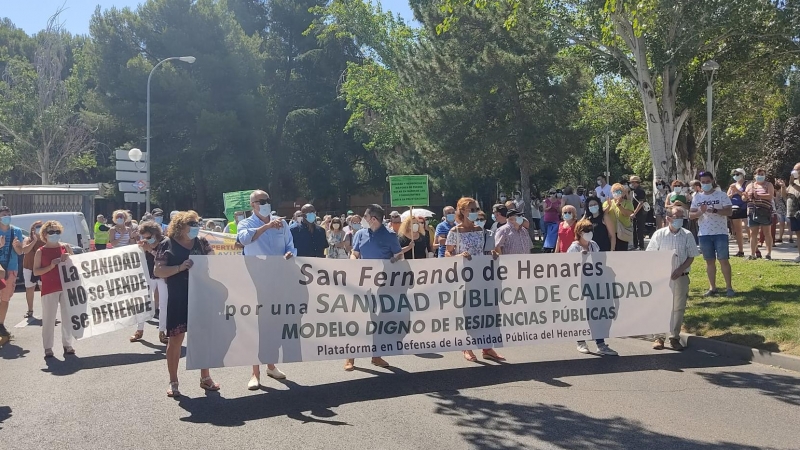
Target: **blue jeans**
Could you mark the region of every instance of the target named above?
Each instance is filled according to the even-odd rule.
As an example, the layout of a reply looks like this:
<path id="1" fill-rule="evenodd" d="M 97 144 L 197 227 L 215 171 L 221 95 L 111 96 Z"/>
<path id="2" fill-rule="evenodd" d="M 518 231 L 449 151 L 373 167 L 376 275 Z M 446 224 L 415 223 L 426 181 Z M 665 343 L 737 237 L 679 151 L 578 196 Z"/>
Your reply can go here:
<path id="1" fill-rule="evenodd" d="M 699 244 L 704 260 L 729 260 L 729 235 L 719 234 L 715 235 L 699 236 Z"/>

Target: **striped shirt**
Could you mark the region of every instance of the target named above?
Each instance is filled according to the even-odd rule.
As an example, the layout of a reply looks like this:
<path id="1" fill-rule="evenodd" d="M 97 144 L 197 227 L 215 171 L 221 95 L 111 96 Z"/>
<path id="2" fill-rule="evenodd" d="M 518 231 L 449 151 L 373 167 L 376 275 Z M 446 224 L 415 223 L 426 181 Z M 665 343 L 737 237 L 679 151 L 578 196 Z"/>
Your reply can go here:
<path id="1" fill-rule="evenodd" d="M 690 231 L 682 227 L 677 233 L 673 233 L 668 226 L 658 230 L 653 234 L 646 251 L 674 251 L 677 257 L 673 257 L 672 269 L 673 271 L 681 265 L 689 258 L 693 258 L 699 256 L 700 252 Z"/>

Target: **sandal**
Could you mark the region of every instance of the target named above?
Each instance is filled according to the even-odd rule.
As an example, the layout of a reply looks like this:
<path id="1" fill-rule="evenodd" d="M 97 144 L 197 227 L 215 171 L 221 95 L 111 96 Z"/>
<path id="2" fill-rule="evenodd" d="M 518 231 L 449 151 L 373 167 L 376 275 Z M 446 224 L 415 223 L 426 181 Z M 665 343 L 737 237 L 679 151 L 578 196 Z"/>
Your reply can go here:
<path id="1" fill-rule="evenodd" d="M 218 391 L 220 390 L 220 386 L 218 383 L 214 383 L 211 377 L 204 377 L 206 378 L 201 378 L 200 383 L 200 387 L 205 390 L 208 391 Z"/>
<path id="2" fill-rule="evenodd" d="M 159 334 L 159 340 L 162 344 L 167 345 L 169 340 L 169 339 L 163 331 L 160 331 Z"/>
<path id="3" fill-rule="evenodd" d="M 172 398 L 176 398 L 181 396 L 181 394 L 179 390 L 179 383 L 177 382 L 170 382 L 169 384 L 169 388 L 167 391 L 167 396 Z"/>
<path id="4" fill-rule="evenodd" d="M 129 341 L 132 342 L 137 342 L 142 339 L 143 335 L 143 330 L 137 330 L 134 334 L 134 335 L 129 338 Z"/>
<path id="5" fill-rule="evenodd" d="M 75 355 L 76 353 L 73 347 L 64 347 L 64 354 L 67 355 Z"/>
<path id="6" fill-rule="evenodd" d="M 463 352 L 463 356 L 467 361 L 472 362 L 476 362 L 477 358 L 471 350 L 464 350 Z"/>
<path id="7" fill-rule="evenodd" d="M 27 311 L 24 316 L 25 319 L 34 318 L 33 311 L 31 310 L 32 311 Z"/>
<path id="8" fill-rule="evenodd" d="M 491 349 L 487 350 L 483 350 L 482 353 L 483 358 L 486 359 L 498 362 L 499 362 L 507 360 L 501 355 L 497 354 L 495 350 L 494 349 Z"/>
<path id="9" fill-rule="evenodd" d="M 44 354 L 44 358 L 46 359 L 53 358 L 54 356 L 54 352 L 51 350 L 53 349 L 45 349 Z"/>

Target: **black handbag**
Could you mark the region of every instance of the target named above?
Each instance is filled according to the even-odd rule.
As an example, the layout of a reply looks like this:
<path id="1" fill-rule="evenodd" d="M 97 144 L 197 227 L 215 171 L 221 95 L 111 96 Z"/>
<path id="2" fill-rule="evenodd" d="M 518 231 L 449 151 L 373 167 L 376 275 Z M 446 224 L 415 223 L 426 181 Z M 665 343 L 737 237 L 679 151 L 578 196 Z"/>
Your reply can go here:
<path id="1" fill-rule="evenodd" d="M 751 221 L 759 225 L 771 225 L 772 221 L 772 214 L 770 209 L 765 207 L 756 206 L 751 210 L 750 219 Z"/>

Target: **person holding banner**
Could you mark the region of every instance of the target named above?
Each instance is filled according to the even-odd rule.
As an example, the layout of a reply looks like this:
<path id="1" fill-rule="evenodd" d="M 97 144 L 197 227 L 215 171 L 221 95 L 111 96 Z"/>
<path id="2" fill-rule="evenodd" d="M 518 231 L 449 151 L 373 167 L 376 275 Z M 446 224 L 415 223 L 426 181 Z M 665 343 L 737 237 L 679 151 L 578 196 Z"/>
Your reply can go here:
<path id="1" fill-rule="evenodd" d="M 177 374 L 183 340 L 187 331 L 189 271 L 194 264 L 189 257 L 193 255 L 210 255 L 214 252 L 205 238 L 197 238 L 200 230 L 199 216 L 193 211 L 179 212 L 171 221 L 167 233 L 168 237 L 159 247 L 155 262 L 154 276 L 167 280 L 169 298 L 167 320 L 167 332 L 169 339 L 167 346 L 167 366 L 170 379 L 167 397 L 180 397 L 180 393 Z M 218 391 L 221 387 L 211 379 L 209 369 L 201 369 L 200 387 L 207 391 Z"/>
<path id="2" fill-rule="evenodd" d="M 65 355 L 74 355 L 73 340 L 68 324 L 69 322 L 67 298 L 62 289 L 61 278 L 57 266 L 67 260 L 72 253 L 71 247 L 67 244 L 60 243 L 60 239 L 63 229 L 62 225 L 56 221 L 49 221 L 42 225 L 40 239 L 47 243 L 35 252 L 33 267 L 33 275 L 41 277 L 42 317 L 42 335 L 45 359 L 54 357 L 53 346 L 56 314 L 60 304 L 61 310 L 61 325 L 62 343 Z"/>
<path id="3" fill-rule="evenodd" d="M 243 252 L 244 256 L 281 256 L 288 259 L 296 255 L 297 251 L 294 245 L 293 237 L 288 224 L 282 217 L 273 217 L 269 196 L 265 191 L 257 190 L 250 194 L 250 202 L 253 212 L 251 216 L 239 222 L 238 227 L 237 239 L 244 247 Z M 252 368 L 252 375 L 248 385 L 248 390 L 257 390 L 260 386 L 260 366 L 255 364 Z M 267 364 L 267 375 L 276 379 L 285 379 L 286 375 L 273 364 Z"/>
<path id="4" fill-rule="evenodd" d="M 600 252 L 599 245 L 593 241 L 593 232 L 594 226 L 590 220 L 584 218 L 576 223 L 574 229 L 574 240 L 565 253 L 582 253 L 586 254 L 592 252 Z M 604 339 L 596 339 L 597 353 L 603 356 L 616 356 L 619 354 L 612 349 L 605 343 Z M 577 346 L 577 350 L 581 353 L 588 354 L 590 351 L 587 345 L 586 341 L 578 341 Z"/>
<path id="5" fill-rule="evenodd" d="M 156 308 L 155 318 L 159 319 L 159 326 L 162 322 L 166 323 L 166 300 L 163 304 L 160 302 L 161 292 L 157 279 L 154 274 L 155 262 L 155 255 L 160 244 L 163 240 L 163 236 L 161 232 L 161 226 L 154 221 L 145 221 L 140 224 L 138 228 L 138 233 L 140 237 L 139 245 L 144 252 L 150 278 L 149 288 L 155 302 Z M 144 321 L 137 323 L 137 331 L 129 338 L 130 342 L 137 342 L 142 339 L 145 322 Z M 161 342 L 166 344 L 166 339 L 160 332 L 159 337 Z M 163 316 L 160 315 L 160 308 L 165 311 Z M 164 294 L 165 301 L 167 296 Z"/>
<path id="6" fill-rule="evenodd" d="M 524 218 L 522 212 L 517 210 L 512 209 L 507 211 L 508 225 L 499 228 L 495 236 L 495 246 L 491 253 L 495 257 L 502 254 L 530 254 L 530 249 L 533 247 L 529 231 L 523 227 Z"/>
<path id="7" fill-rule="evenodd" d="M 456 209 L 456 219 L 458 224 L 450 230 L 446 242 L 445 257 L 461 256 L 469 260 L 474 256 L 482 255 L 485 247 L 485 236 L 482 228 L 474 224 L 479 217 L 479 208 L 477 203 L 473 198 L 463 197 L 458 201 Z M 500 355 L 492 348 L 482 349 L 482 355 L 484 359 L 496 361 L 505 361 L 504 357 Z M 477 358 L 471 350 L 463 350 L 463 356 L 467 361 L 476 362 Z"/>
<path id="8" fill-rule="evenodd" d="M 692 232 L 682 227 L 687 214 L 683 207 L 673 206 L 667 210 L 667 227 L 656 231 L 649 242 L 647 251 L 674 251 L 670 286 L 673 294 L 673 305 L 669 343 L 671 348 L 678 351 L 683 350 L 684 346 L 680 342 L 680 333 L 684 317 L 689 291 L 689 272 L 694 259 L 701 254 L 694 240 Z M 653 344 L 653 349 L 658 350 L 664 349 L 665 335 L 657 335 Z"/>
<path id="9" fill-rule="evenodd" d="M 350 257 L 352 259 L 388 259 L 392 263 L 403 259 L 403 254 L 396 234 L 388 229 L 383 223 L 385 212 L 381 205 L 371 204 L 365 211 L 364 218 L 368 224 L 368 228 L 359 230 L 353 237 L 353 247 Z M 384 368 L 389 367 L 389 363 L 380 357 L 372 356 L 372 365 Z M 355 359 L 347 359 L 344 366 L 344 371 L 353 371 Z"/>

